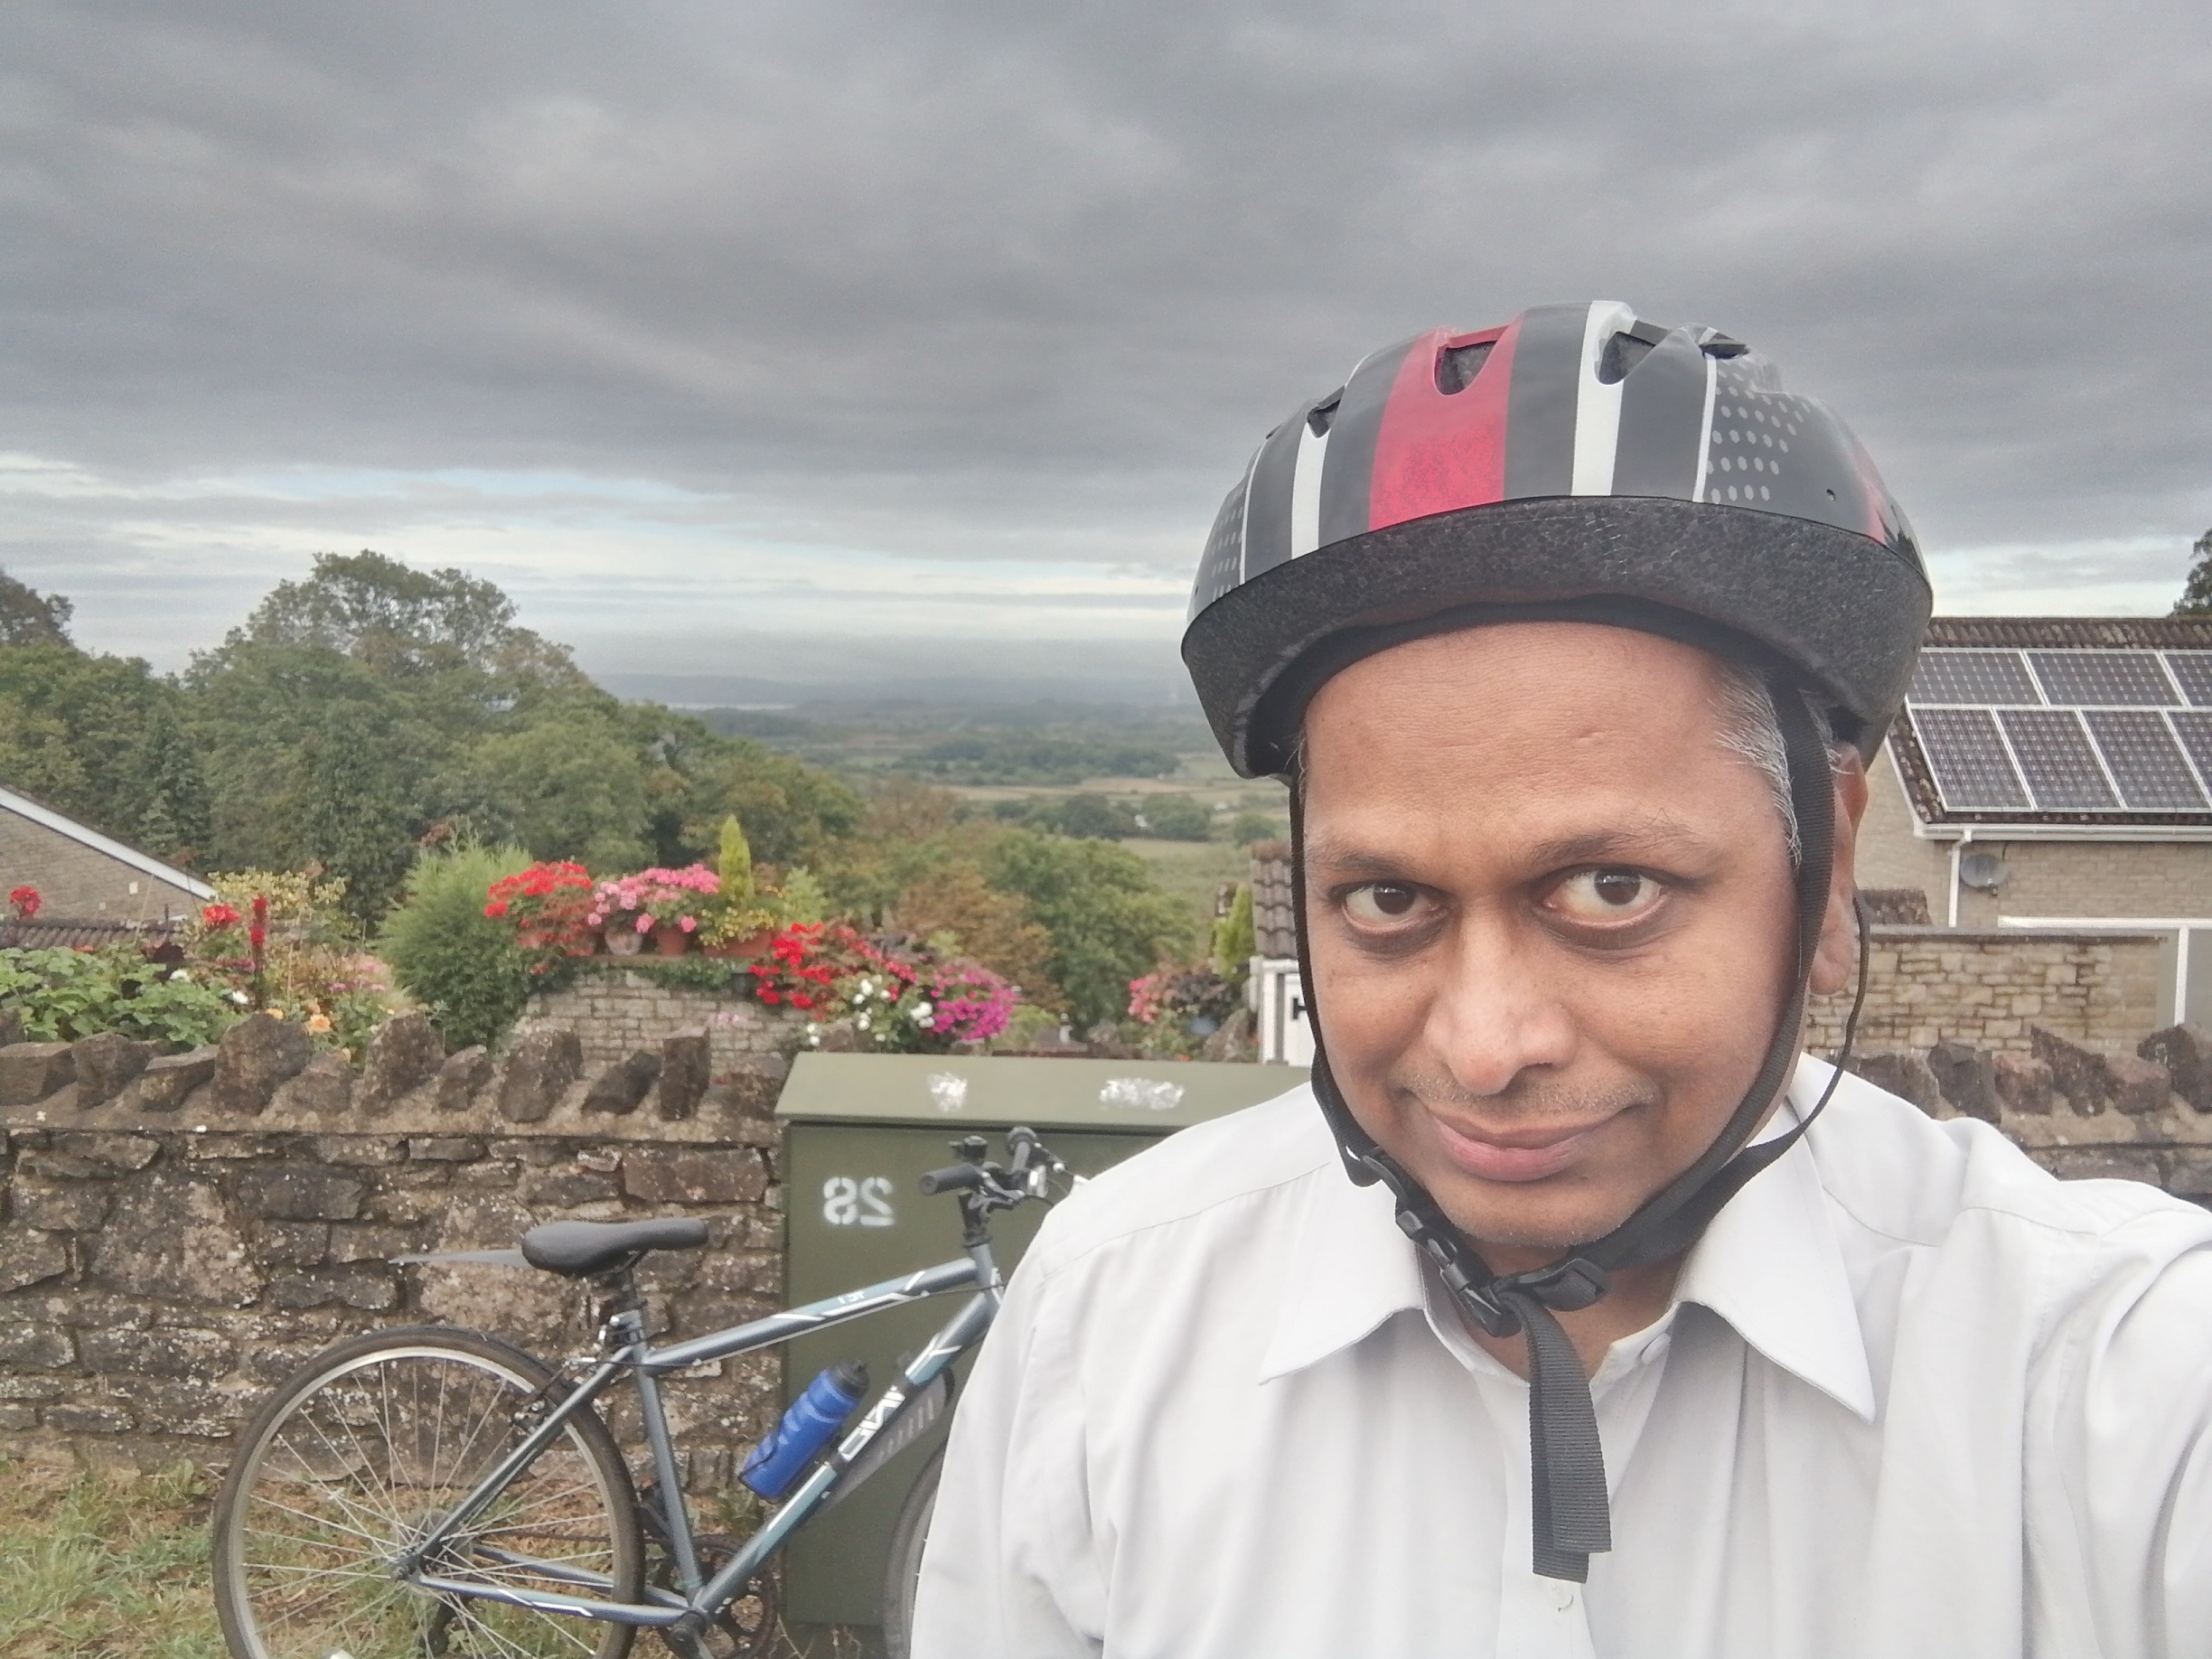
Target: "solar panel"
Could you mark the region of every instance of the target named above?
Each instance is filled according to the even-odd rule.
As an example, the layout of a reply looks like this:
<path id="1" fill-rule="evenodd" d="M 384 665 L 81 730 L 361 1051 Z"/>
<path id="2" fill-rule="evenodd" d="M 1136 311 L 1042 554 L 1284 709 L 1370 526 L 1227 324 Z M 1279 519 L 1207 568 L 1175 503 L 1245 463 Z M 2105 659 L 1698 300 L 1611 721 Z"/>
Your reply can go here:
<path id="1" fill-rule="evenodd" d="M 2017 651 L 1931 649 L 1923 651 L 1917 661 L 1908 697 L 1915 702 L 1953 704 L 2038 704 L 2042 700 Z"/>
<path id="2" fill-rule="evenodd" d="M 2127 807 L 2138 811 L 2205 810 L 2207 801 L 2160 713 L 2149 710 L 2088 710 L 2083 714 Z"/>
<path id="3" fill-rule="evenodd" d="M 2166 653 L 2166 661 L 2189 703 L 2201 707 L 2212 707 L 2212 652 L 2176 652 Z"/>
<path id="4" fill-rule="evenodd" d="M 2037 806 L 2041 811 L 2110 811 L 2119 806 L 2076 714 L 2073 709 L 2007 709 L 1999 716 Z"/>
<path id="5" fill-rule="evenodd" d="M 2197 767 L 2200 776 L 2212 778 L 2212 711 L 2174 711 L 2168 717 L 2185 751 Z"/>
<path id="6" fill-rule="evenodd" d="M 1951 811 L 2025 810 L 2029 806 L 2029 797 L 1999 735 L 1992 713 L 1985 708 L 1916 708 L 1911 714 L 1946 808 Z M 2212 743 L 2212 731 L 2207 731 L 2207 743 Z"/>
<path id="7" fill-rule="evenodd" d="M 2112 651 L 2029 651 L 2029 658 L 2051 703 L 2061 705 L 2166 706 L 2179 701 L 2154 652 Z"/>

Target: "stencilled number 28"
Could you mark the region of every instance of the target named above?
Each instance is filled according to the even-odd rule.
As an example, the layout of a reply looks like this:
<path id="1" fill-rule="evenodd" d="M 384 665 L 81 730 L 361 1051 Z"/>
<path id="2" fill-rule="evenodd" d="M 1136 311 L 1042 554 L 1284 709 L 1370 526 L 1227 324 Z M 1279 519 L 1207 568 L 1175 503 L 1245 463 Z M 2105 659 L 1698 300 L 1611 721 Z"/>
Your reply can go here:
<path id="1" fill-rule="evenodd" d="M 826 1180 L 822 1187 L 824 1221 L 833 1226 L 887 1227 L 894 1224 L 895 1214 L 889 1199 L 894 1188 L 890 1179 L 880 1176 L 858 1178 L 838 1175 Z"/>

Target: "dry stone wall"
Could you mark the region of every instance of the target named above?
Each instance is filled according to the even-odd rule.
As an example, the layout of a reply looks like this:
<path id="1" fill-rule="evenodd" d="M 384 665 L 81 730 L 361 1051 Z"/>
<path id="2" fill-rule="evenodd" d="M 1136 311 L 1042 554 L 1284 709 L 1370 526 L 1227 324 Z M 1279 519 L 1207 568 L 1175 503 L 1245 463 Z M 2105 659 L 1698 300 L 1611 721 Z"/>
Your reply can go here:
<path id="1" fill-rule="evenodd" d="M 503 1054 L 447 1054 L 418 1017 L 391 1022 L 357 1070 L 266 1015 L 241 1021 L 216 1048 L 168 1056 L 108 1036 L 68 1045 L 0 1042 L 0 1439 L 63 1439 L 89 1458 L 224 1460 L 234 1428 L 300 1360 L 332 1342 L 380 1326 L 436 1321 L 488 1329 L 558 1357 L 588 1344 L 591 1326 L 585 1288 L 534 1270 L 488 1265 L 395 1267 L 393 1258 L 426 1251 L 509 1246 L 537 1222 L 683 1214 L 709 1222 L 709 1249 L 653 1257 L 643 1277 L 656 1332 L 673 1338 L 725 1327 L 781 1305 L 783 1230 L 773 1106 L 796 1026 L 763 1020 L 719 1053 L 696 1007 L 609 1064 L 597 1064 L 575 1031 L 540 1021 L 520 1027 Z M 686 1432 L 691 1485 L 726 1489 L 735 1457 L 774 1420 L 781 1377 L 773 1354 L 724 1362 L 672 1381 L 670 1408 Z"/>
<path id="2" fill-rule="evenodd" d="M 2130 1049 L 2158 1025 L 2160 939 L 2156 934 L 2062 933 L 2005 929 L 1979 932 L 1927 927 L 1878 926 L 1871 930 L 1868 994 L 1857 1044 L 1861 1050 L 1924 1049 L 1941 1041 L 1959 1041 L 2022 1055 L 2031 1052 L 2030 1028 L 2039 1026 L 2076 1042 Z M 1839 1044 L 1852 997 L 1846 992 L 1813 1000 L 1806 1045 L 1816 1052 L 1832 1052 Z"/>
<path id="3" fill-rule="evenodd" d="M 745 997 L 662 986 L 642 971 L 591 972 L 560 990 L 532 996 L 526 1010 L 525 1023 L 559 1026 L 575 1032 L 586 1064 L 595 1069 L 615 1064 L 678 1029 L 697 1028 L 708 1032 L 715 1066 L 724 1070 L 748 1055 L 792 1050 L 806 1021 L 793 1010 L 767 1008 Z"/>

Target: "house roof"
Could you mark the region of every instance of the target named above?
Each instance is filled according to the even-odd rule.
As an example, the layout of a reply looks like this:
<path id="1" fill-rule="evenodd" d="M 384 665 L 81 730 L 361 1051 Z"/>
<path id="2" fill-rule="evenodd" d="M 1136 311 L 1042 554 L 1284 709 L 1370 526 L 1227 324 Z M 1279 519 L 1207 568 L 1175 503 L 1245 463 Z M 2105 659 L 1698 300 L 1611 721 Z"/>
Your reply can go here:
<path id="1" fill-rule="evenodd" d="M 2072 828 L 2093 839 L 2101 828 L 2139 838 L 2160 828 L 2212 832 L 2212 618 L 1940 617 L 1933 619 L 1901 713 L 1888 745 L 1912 808 L 1923 823 Z"/>
<path id="2" fill-rule="evenodd" d="M 0 809 L 13 812 L 168 885 L 185 891 L 206 902 L 217 897 L 213 888 L 188 874 L 83 825 L 27 796 L 0 787 Z"/>
<path id="3" fill-rule="evenodd" d="M 174 920 L 151 921 L 142 923 L 98 920 L 35 918 L 29 921 L 10 917 L 0 921 L 0 949 L 101 948 L 132 940 L 149 946 L 163 944 L 174 937 L 180 927 Z"/>
<path id="4" fill-rule="evenodd" d="M 1296 956 L 1296 938 L 1289 844 L 1281 841 L 1254 843 L 1251 848 L 1250 875 L 1253 902 L 1253 915 L 1257 954 L 1268 958 L 1287 958 Z"/>

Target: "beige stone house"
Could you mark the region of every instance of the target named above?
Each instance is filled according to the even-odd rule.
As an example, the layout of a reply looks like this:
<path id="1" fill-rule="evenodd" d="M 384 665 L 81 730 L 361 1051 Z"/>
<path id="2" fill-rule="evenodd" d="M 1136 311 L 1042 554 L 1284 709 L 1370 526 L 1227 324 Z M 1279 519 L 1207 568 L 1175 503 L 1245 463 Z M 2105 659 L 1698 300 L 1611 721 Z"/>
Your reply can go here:
<path id="1" fill-rule="evenodd" d="M 27 943 L 80 942 L 59 934 L 149 925 L 183 917 L 216 896 L 212 888 L 186 873 L 89 828 L 29 797 L 0 787 L 0 898 L 20 885 L 37 888 L 42 905 L 30 928 L 14 926 L 12 913 L 0 904 L 0 928 Z"/>
<path id="2" fill-rule="evenodd" d="M 2212 620 L 1967 617 L 1933 620 L 1904 712 L 1873 771 L 1871 801 L 1859 862 L 1864 886 L 1924 891 L 1936 923 L 1975 928 L 2041 920 L 2212 918 Z"/>

